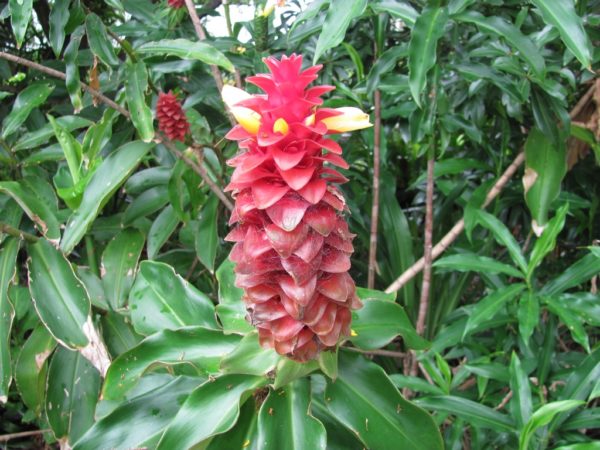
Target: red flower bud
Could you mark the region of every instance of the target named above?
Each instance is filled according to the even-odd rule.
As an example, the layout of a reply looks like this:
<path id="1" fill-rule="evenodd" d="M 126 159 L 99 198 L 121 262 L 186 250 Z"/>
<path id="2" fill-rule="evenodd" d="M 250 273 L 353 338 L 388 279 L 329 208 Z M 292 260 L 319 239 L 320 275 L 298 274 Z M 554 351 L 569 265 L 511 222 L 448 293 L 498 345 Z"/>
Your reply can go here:
<path id="1" fill-rule="evenodd" d="M 186 135 L 189 131 L 190 125 L 182 108 L 175 95 L 170 90 L 168 94 L 160 93 L 158 99 L 156 107 L 156 114 L 159 124 L 159 129 L 166 134 L 169 139 L 174 140 L 184 141 Z"/>

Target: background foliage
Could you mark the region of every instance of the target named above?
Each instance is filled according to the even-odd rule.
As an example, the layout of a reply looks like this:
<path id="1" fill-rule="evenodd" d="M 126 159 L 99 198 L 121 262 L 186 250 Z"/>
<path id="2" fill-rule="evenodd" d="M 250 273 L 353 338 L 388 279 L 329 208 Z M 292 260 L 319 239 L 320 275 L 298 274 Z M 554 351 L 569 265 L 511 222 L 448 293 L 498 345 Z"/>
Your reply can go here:
<path id="1" fill-rule="evenodd" d="M 600 86 L 597 81 L 600 2 L 596 0 L 451 0 L 447 2 L 339 0 L 291 1 L 268 16 L 263 3 L 200 1 L 195 8 L 203 21 L 215 20 L 230 31 L 200 42 L 186 9 L 143 0 L 11 0 L 0 4 L 0 164 L 0 426 L 3 434 L 40 430 L 44 433 L 10 440 L 14 448 L 60 444 L 63 448 L 233 448 L 428 449 L 495 448 L 599 449 L 600 398 L 600 302 L 595 281 L 600 271 L 598 185 Z M 360 288 L 365 307 L 355 313 L 352 338 L 336 353 L 326 353 L 315 363 L 298 365 L 261 348 L 245 317 L 224 242 L 229 212 L 208 185 L 223 186 L 230 175 L 225 160 L 237 152 L 223 137 L 231 125 L 220 101 L 217 73 L 227 84 L 264 69 L 262 56 L 295 52 L 324 65 L 320 82 L 337 86 L 327 105 L 357 106 L 369 112 L 380 94 L 381 162 L 376 288 L 384 290 L 422 254 L 426 157 L 435 157 L 434 243 L 464 216 L 466 230 L 435 263 L 424 337 L 415 332 L 420 284 L 417 276 L 394 294 Z M 344 189 L 351 211 L 351 230 L 357 234 L 352 273 L 360 286 L 367 283 L 374 129 L 340 137 L 350 167 Z M 174 145 L 155 130 L 152 117 L 158 91 L 178 93 L 192 127 L 187 145 Z M 484 211 L 485 193 L 523 150 L 526 165 Z M 254 19 L 230 24 L 230 12 L 238 7 L 253 10 Z M 417 351 L 420 369 L 415 375 L 405 368 L 405 352 Z M 118 104 L 109 107 L 80 82 L 100 91 Z M 46 69 L 22 65 L 6 53 L 42 64 Z"/>

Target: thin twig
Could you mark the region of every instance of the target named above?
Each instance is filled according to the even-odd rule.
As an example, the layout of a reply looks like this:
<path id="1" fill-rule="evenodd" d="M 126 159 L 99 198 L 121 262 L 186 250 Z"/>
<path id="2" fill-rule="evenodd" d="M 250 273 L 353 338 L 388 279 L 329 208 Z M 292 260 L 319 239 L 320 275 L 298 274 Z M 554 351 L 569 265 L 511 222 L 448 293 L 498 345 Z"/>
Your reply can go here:
<path id="1" fill-rule="evenodd" d="M 196 171 L 217 197 L 225 204 L 228 209 L 232 210 L 233 207 L 231 202 L 220 188 L 210 178 L 204 168 L 197 164 L 178 150 L 173 142 L 165 136 L 161 136 L 160 141 L 171 151 L 179 157 L 195 171 Z M 66 80 L 66 75 L 62 72 L 58 71 L 28 60 L 4 52 L 0 52 L 0 57 L 34 69 L 59 79 Z M 104 95 L 82 82 L 81 87 L 99 100 L 129 119 L 132 117 L 128 111 Z"/>
<path id="2" fill-rule="evenodd" d="M 573 108 L 569 114 L 570 118 L 572 119 L 576 117 L 587 104 L 592 97 L 596 89 L 596 84 L 592 83 L 590 87 Z"/>
<path id="3" fill-rule="evenodd" d="M 501 402 L 493 409 L 497 411 L 500 410 L 506 406 L 511 399 L 513 395 L 513 394 L 512 390 L 510 390 L 501 401 Z"/>
<path id="4" fill-rule="evenodd" d="M 482 207 L 486 207 L 501 191 L 523 162 L 526 157 L 522 151 L 507 168 L 488 193 Z M 432 260 L 434 260 L 442 254 L 464 230 L 464 218 L 461 218 L 439 242 L 432 248 Z M 384 292 L 389 293 L 396 292 L 419 273 L 423 270 L 425 261 L 421 258 L 396 279 Z"/>
<path id="5" fill-rule="evenodd" d="M 367 355 L 373 355 L 386 356 L 396 358 L 404 358 L 407 354 L 403 352 L 392 351 L 383 349 L 368 350 L 364 350 L 354 347 L 343 347 L 350 351 Z"/>
<path id="6" fill-rule="evenodd" d="M 375 282 L 375 276 L 377 260 L 376 261 L 377 248 L 379 205 L 380 160 L 381 118 L 381 99 L 380 92 L 377 88 L 374 92 L 374 106 L 375 110 L 374 127 L 374 141 L 373 184 L 372 205 L 370 235 L 369 262 L 368 267 L 368 288 L 373 290 Z"/>
<path id="7" fill-rule="evenodd" d="M 13 227 L 5 223 L 0 222 L 0 232 L 4 233 L 17 238 L 24 240 L 28 242 L 33 243 L 37 242 L 39 239 L 38 237 L 32 234 L 23 231 Z"/>
<path id="8" fill-rule="evenodd" d="M 51 429 L 40 429 L 42 430 L 37 430 L 22 432 L 0 435 L 0 442 L 6 442 L 12 439 L 14 439 L 38 435 L 46 433 L 51 432 Z"/>

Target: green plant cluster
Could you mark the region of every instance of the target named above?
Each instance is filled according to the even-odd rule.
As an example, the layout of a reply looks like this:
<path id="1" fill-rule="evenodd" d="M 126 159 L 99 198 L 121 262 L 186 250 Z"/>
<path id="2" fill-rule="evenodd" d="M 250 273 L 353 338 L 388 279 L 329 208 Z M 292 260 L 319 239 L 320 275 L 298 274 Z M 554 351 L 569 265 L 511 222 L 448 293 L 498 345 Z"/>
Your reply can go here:
<path id="1" fill-rule="evenodd" d="M 0 444 L 13 448 L 43 448 L 44 444 L 76 449 L 135 448 L 231 450 L 394 449 L 600 449 L 600 303 L 599 120 L 600 0 L 325 0 L 281 2 L 271 14 L 264 1 L 197 1 L 196 12 L 208 30 L 196 30 L 186 8 L 145 0 L 0 0 Z M 323 66 L 319 82 L 336 86 L 325 105 L 360 107 L 381 125 L 376 289 L 357 289 L 365 307 L 353 313 L 352 336 L 335 352 L 324 352 L 317 361 L 301 365 L 260 347 L 256 333 L 248 323 L 225 240 L 229 210 L 215 192 L 225 186 L 232 170 L 225 163 L 238 149 L 223 138 L 232 125 L 219 95 L 219 82 L 231 84 L 264 70 L 263 56 L 294 53 Z M 367 284 L 374 168 L 374 127 L 339 139 L 351 168 L 343 172 L 350 181 L 342 186 L 350 209 L 350 229 L 356 234 L 352 273 L 359 287 Z M 423 255 L 427 158 L 434 158 L 433 241 L 438 242 L 462 219 L 464 229 L 434 263 L 423 336 L 415 331 L 422 277 L 418 275 L 390 294 L 383 291 Z M 170 142 L 157 128 L 153 115 L 158 93 L 172 90 L 181 98 L 192 130 L 185 143 Z M 231 23 L 236 9 L 254 12 L 254 17 Z M 417 358 L 416 371 L 410 371 L 410 354 Z M 508 166 L 517 174 L 501 178 Z"/>

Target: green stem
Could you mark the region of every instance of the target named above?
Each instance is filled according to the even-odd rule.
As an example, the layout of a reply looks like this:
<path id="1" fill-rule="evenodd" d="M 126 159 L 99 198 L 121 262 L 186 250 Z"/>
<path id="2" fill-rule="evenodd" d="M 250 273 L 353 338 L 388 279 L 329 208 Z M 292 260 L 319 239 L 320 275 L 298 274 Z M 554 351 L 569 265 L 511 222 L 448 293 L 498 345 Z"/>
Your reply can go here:
<path id="1" fill-rule="evenodd" d="M 93 273 L 97 276 L 100 276 L 100 274 L 96 257 L 93 241 L 90 235 L 85 235 L 85 243 L 88 262 L 89 267 L 92 273 Z"/>
<path id="2" fill-rule="evenodd" d="M 23 231 L 13 227 L 5 223 L 0 222 L 0 232 L 4 233 L 17 238 L 22 239 L 28 242 L 33 243 L 37 242 L 39 239 L 38 237 L 32 234 Z"/>

